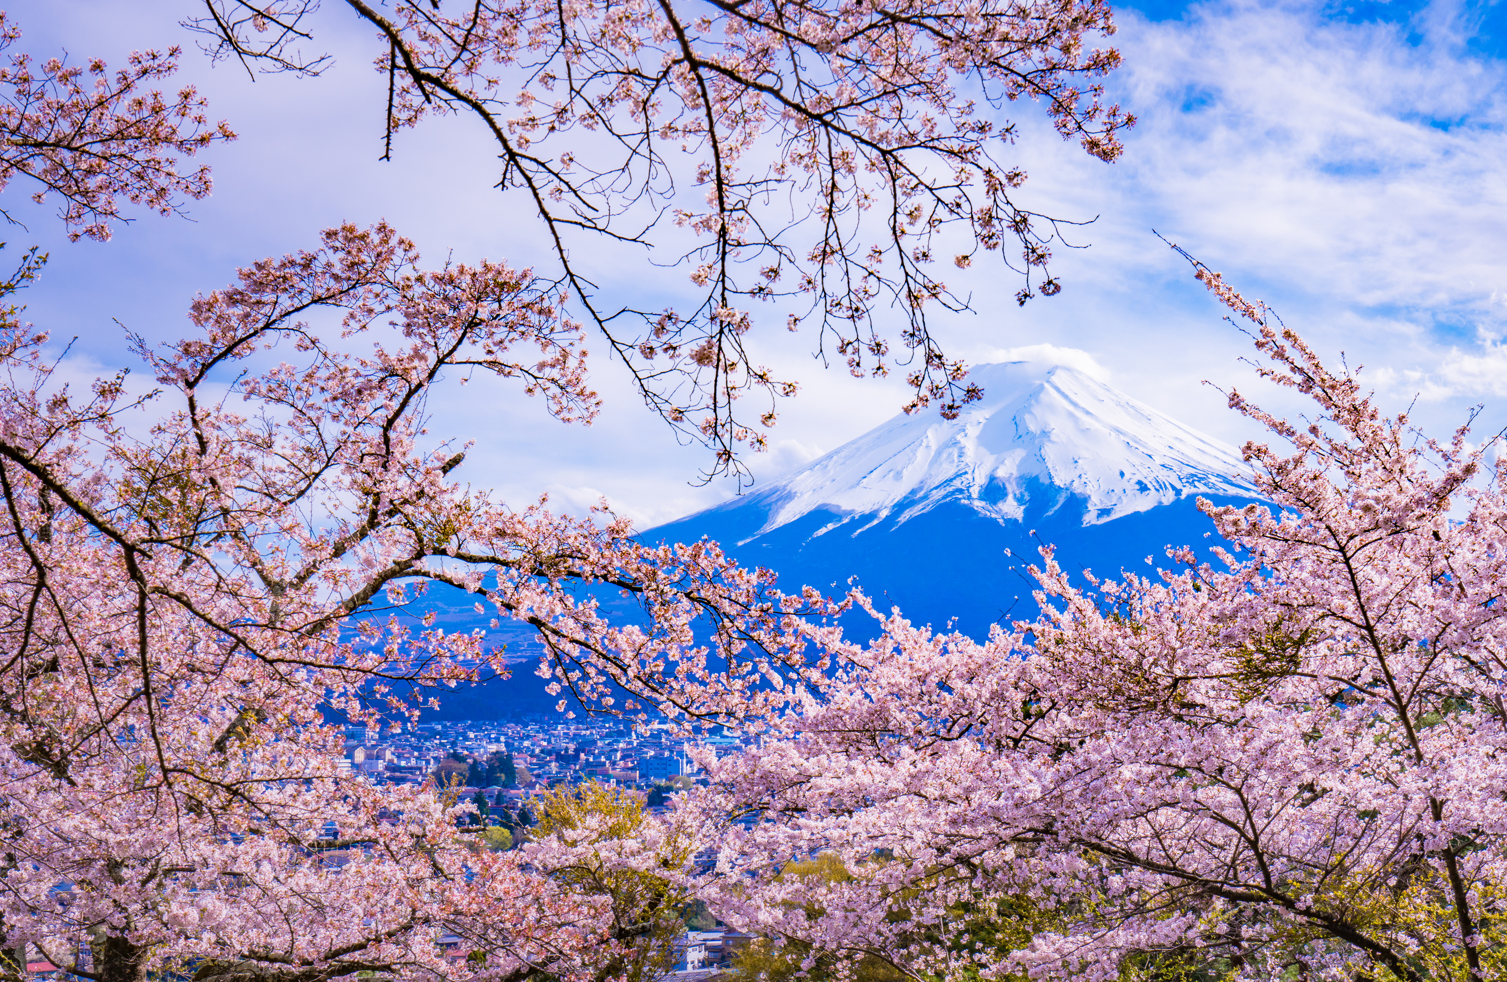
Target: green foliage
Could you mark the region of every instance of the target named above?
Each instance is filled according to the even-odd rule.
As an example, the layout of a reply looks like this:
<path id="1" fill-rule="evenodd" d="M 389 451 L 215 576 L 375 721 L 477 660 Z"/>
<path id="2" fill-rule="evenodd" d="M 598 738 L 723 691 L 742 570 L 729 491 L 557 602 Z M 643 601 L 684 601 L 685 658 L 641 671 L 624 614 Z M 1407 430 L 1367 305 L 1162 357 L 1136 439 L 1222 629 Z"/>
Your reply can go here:
<path id="1" fill-rule="evenodd" d="M 908 938 L 901 936 L 902 947 L 923 946 L 973 960 L 978 967 L 964 970 L 962 978 L 981 980 L 980 968 L 996 967 L 1013 951 L 1023 948 L 1037 932 L 1051 928 L 1059 916 L 1023 896 L 992 897 L 980 896 L 971 902 L 955 905 L 938 922 L 917 928 Z M 764 938 L 750 943 L 734 956 L 731 982 L 899 982 L 912 978 L 877 952 L 856 950 L 845 953 L 815 952 L 804 940 Z M 848 882 L 864 876 L 867 864 L 850 870 L 836 854 L 827 853 L 787 864 L 778 879 L 796 878 L 811 884 L 813 897 L 819 894 L 821 885 Z M 908 905 L 926 889 L 922 886 L 892 895 L 888 916 L 891 923 L 902 924 L 912 920 Z M 1024 975 L 992 973 L 992 982 L 1027 982 Z M 815 900 L 806 903 L 806 915 L 818 919 L 824 912 Z M 874 856 L 872 864 L 888 862 L 888 856 Z"/>
<path id="2" fill-rule="evenodd" d="M 1234 681 L 1237 694 L 1245 700 L 1257 698 L 1270 689 L 1272 685 L 1288 677 L 1300 667 L 1303 651 L 1313 640 L 1314 632 L 1307 628 L 1295 635 L 1285 628 L 1283 620 L 1279 619 L 1262 633 L 1251 638 L 1234 650 L 1235 672 Z"/>
<path id="3" fill-rule="evenodd" d="M 924 932 L 927 939 L 958 955 L 983 954 L 983 965 L 999 964 L 1012 952 L 1025 947 L 1038 932 L 1051 929 L 1058 919 L 1056 913 L 1023 896 L 1004 896 L 989 898 L 981 897 L 971 902 L 955 905 L 938 924 Z M 992 979 L 1028 982 L 1025 973 L 993 974 Z M 973 968 L 964 973 L 966 977 L 979 979 L 979 969 Z"/>
<path id="4" fill-rule="evenodd" d="M 700 931 L 713 931 L 720 923 L 707 906 L 703 900 L 695 899 L 681 909 L 682 920 L 689 930 Z"/>
<path id="5" fill-rule="evenodd" d="M 485 829 L 481 834 L 482 840 L 486 847 L 494 851 L 506 851 L 512 848 L 513 842 L 512 834 L 508 829 L 498 826 L 492 826 Z"/>
<path id="6" fill-rule="evenodd" d="M 1120 965 L 1120 982 L 1224 982 L 1232 977 L 1234 967 L 1227 957 L 1211 957 L 1208 952 L 1189 947 L 1180 947 L 1164 951 L 1139 953 L 1126 958 Z"/>
<path id="7" fill-rule="evenodd" d="M 740 948 L 733 958 L 732 968 L 728 975 L 729 982 L 838 982 L 902 982 L 908 977 L 888 962 L 875 955 L 865 953 L 849 963 L 827 952 L 817 956 L 810 968 L 803 970 L 802 965 L 811 955 L 811 946 L 805 942 L 789 941 L 782 943 L 769 939 L 758 939 Z"/>
<path id="8" fill-rule="evenodd" d="M 553 874 L 578 892 L 608 900 L 612 916 L 611 938 L 624 944 L 624 950 L 599 976 L 619 982 L 652 982 L 668 973 L 679 959 L 675 943 L 685 929 L 682 913 L 691 901 L 688 895 L 665 879 L 642 871 L 618 869 L 605 861 L 599 848 L 617 840 L 639 837 L 647 817 L 639 794 L 589 781 L 575 788 L 555 788 L 532 799 L 537 819 L 535 836 L 542 840 L 548 838 L 577 849 L 579 858 L 569 865 L 553 869 Z M 666 872 L 683 868 L 691 856 L 687 838 L 673 835 L 657 861 Z"/>

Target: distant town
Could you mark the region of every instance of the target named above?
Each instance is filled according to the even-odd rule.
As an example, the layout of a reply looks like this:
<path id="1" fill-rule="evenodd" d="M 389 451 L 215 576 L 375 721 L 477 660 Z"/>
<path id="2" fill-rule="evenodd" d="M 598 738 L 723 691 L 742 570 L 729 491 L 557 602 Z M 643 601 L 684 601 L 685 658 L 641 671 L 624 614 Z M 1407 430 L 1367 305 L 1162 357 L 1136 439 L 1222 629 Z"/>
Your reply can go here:
<path id="1" fill-rule="evenodd" d="M 685 785 L 695 780 L 698 772 L 689 752 L 699 746 L 722 755 L 743 749 L 739 739 L 726 736 L 703 737 L 691 744 L 663 724 L 634 724 L 618 720 L 576 721 L 539 713 L 504 721 L 443 721 L 404 726 L 398 733 L 367 726 L 347 726 L 343 771 L 366 774 L 377 783 L 397 784 L 430 782 L 468 794 L 483 792 L 492 808 L 524 801 L 530 794 L 546 787 L 589 780 L 648 791 L 663 785 Z"/>
<path id="2" fill-rule="evenodd" d="M 690 752 L 698 748 L 711 750 L 720 756 L 742 750 L 745 744 L 731 736 L 707 736 L 690 743 L 665 724 L 635 724 L 619 720 L 571 720 L 556 714 L 529 714 L 502 721 L 439 721 L 409 725 L 396 732 L 365 726 L 347 726 L 342 768 L 348 774 L 363 773 L 379 784 L 424 784 L 451 790 L 457 801 L 474 801 L 479 822 L 507 830 L 510 845 L 526 840 L 533 821 L 528 799 L 547 788 L 591 781 L 644 792 L 649 811 L 663 810 L 666 794 L 703 780 Z M 752 938 L 704 914 L 688 917 L 685 934 L 676 941 L 677 963 L 671 975 L 680 982 L 694 982 L 730 969 L 734 954 Z"/>

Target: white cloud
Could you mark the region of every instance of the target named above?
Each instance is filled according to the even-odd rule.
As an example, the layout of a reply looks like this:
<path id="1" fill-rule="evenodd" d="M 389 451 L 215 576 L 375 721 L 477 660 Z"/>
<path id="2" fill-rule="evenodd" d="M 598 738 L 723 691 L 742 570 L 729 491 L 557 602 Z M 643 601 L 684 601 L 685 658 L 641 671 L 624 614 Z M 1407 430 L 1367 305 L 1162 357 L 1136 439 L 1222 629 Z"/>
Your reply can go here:
<path id="1" fill-rule="evenodd" d="M 1499 162 L 1507 151 L 1502 66 L 1462 59 L 1453 45 L 1409 43 L 1395 26 L 1328 23 L 1309 10 L 1246 4 L 1220 10 L 1202 6 L 1190 24 L 1141 26 L 1130 79 L 1147 106 L 1148 139 L 1132 141 L 1132 177 L 1154 203 L 1162 230 L 1192 239 L 1221 266 L 1238 265 L 1246 274 L 1290 281 L 1295 291 L 1334 296 L 1346 303 L 1487 316 L 1488 298 L 1503 282 L 1502 248 L 1507 246 L 1507 182 Z"/>
<path id="2" fill-rule="evenodd" d="M 750 461 L 750 467 L 756 478 L 766 480 L 774 479 L 799 468 L 821 456 L 826 451 L 815 445 L 796 439 L 774 439 L 769 442 L 769 450 Z"/>
<path id="3" fill-rule="evenodd" d="M 995 363 L 1021 361 L 1047 365 L 1059 365 L 1074 368 L 1100 381 L 1109 382 L 1111 372 L 1098 362 L 1092 354 L 1081 349 L 1062 347 L 1045 342 L 1008 348 L 982 348 L 976 359 L 977 363 Z"/>
<path id="4" fill-rule="evenodd" d="M 1109 83 L 1112 95 L 1141 117 L 1121 161 L 1107 168 L 1058 140 L 1030 113 L 1017 112 L 1023 134 L 1018 149 L 1031 176 L 1019 198 L 1032 209 L 1074 219 L 1100 217 L 1074 237 L 1086 250 L 1057 249 L 1054 261 L 1067 290 L 1017 311 L 1007 283 L 980 280 L 974 305 L 988 313 L 957 332 L 966 342 L 1011 347 L 1040 343 L 1086 350 L 1114 372 L 1115 384 L 1171 414 L 1237 443 L 1251 434 L 1248 423 L 1220 409 L 1218 396 L 1198 381 L 1260 391 L 1237 358 L 1251 355 L 1248 339 L 1220 321 L 1224 312 L 1151 230 L 1183 244 L 1249 296 L 1267 299 L 1327 357 L 1364 365 L 1390 408 L 1402 409 L 1418 394 L 1430 401 L 1428 425 L 1453 426 L 1471 400 L 1500 394 L 1493 339 L 1507 329 L 1507 169 L 1507 65 L 1463 54 L 1458 33 L 1329 19 L 1315 3 L 1237 1 L 1194 6 L 1183 20 L 1154 23 L 1124 12 L 1117 41 L 1126 65 Z M 1266 391 L 1258 397 L 1284 413 L 1303 410 L 1290 392 Z M 1507 409 L 1492 400 L 1485 424 Z"/>
<path id="5" fill-rule="evenodd" d="M 1452 348 L 1444 358 L 1437 372 L 1443 384 L 1441 394 L 1480 394 L 1498 396 L 1507 395 L 1507 346 L 1492 340 L 1473 352 Z"/>

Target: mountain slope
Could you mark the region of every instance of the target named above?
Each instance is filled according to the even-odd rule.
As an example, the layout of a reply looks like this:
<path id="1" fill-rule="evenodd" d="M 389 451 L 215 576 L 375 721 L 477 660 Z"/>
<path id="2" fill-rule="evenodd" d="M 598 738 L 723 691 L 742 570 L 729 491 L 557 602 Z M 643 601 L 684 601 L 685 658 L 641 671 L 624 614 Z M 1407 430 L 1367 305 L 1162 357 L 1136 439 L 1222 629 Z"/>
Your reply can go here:
<path id="1" fill-rule="evenodd" d="M 1019 362 L 975 367 L 972 376 L 987 393 L 950 422 L 931 414 L 896 417 L 779 481 L 714 508 L 643 533 L 649 541 L 714 538 L 743 562 L 772 567 L 789 588 L 804 582 L 830 589 L 853 577 L 872 594 L 898 606 L 912 619 L 982 634 L 991 622 L 1034 614 L 1025 566 L 1038 559 L 1037 547 L 1050 541 L 1068 568 L 1090 568 L 1103 575 L 1163 562 L 1166 545 L 1200 542 L 1212 525 L 1196 510 L 1196 497 L 1241 502 L 1257 497 L 1235 450 L 1072 368 Z"/>

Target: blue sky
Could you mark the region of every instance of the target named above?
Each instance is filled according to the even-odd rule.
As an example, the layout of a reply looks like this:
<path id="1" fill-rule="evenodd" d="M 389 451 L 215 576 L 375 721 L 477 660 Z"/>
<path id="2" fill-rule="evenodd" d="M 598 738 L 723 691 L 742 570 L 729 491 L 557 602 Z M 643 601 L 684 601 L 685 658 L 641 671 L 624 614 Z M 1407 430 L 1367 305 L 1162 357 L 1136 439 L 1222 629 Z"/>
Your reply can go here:
<path id="1" fill-rule="evenodd" d="M 1010 107 L 1022 133 L 1018 157 L 1030 175 L 1021 198 L 1032 209 L 1095 222 L 1078 235 L 1089 248 L 1061 255 L 1064 294 L 1016 308 L 1013 282 L 982 262 L 953 285 L 972 294 L 977 312 L 939 325 L 954 351 L 977 362 L 1021 355 L 1088 365 L 1112 384 L 1197 427 L 1236 442 L 1250 433 L 1203 381 L 1251 389 L 1246 343 L 1151 229 L 1189 248 L 1248 294 L 1266 299 L 1325 352 L 1362 365 L 1386 406 L 1399 410 L 1417 398 L 1416 419 L 1441 433 L 1484 402 L 1483 431 L 1507 424 L 1507 2 L 1357 3 L 1265 2 L 1189 3 L 1153 1 L 1117 6 L 1124 66 L 1108 83 L 1113 96 L 1141 118 L 1121 162 L 1105 166 L 1059 140 L 1029 104 Z M 228 65 L 210 69 L 176 25 L 189 1 L 21 0 L 8 6 L 28 50 L 121 60 L 134 46 L 184 44 L 187 72 L 243 137 L 207 156 L 216 171 L 216 195 L 189 208 L 191 221 L 143 215 L 108 244 L 68 243 L 17 182 L 0 202 L 28 224 L 4 233 L 13 247 L 36 242 L 52 253 L 51 267 L 29 298 L 32 319 L 61 338 L 79 335 L 75 373 L 110 370 L 129 361 L 114 319 L 162 340 L 188 329 L 183 314 L 193 293 L 227 283 L 236 265 L 310 244 L 319 227 L 388 218 L 436 261 L 486 256 L 524 265 L 543 252 L 537 229 L 520 204 L 493 190 L 493 156 L 481 134 L 458 120 L 435 120 L 400 138 L 394 163 L 380 163 L 382 81 L 370 70 L 370 43 L 326 5 L 320 41 L 336 56 L 336 68 L 317 80 L 248 77 Z M 682 447 L 636 404 L 615 366 L 601 359 L 595 374 L 609 411 L 591 428 L 563 429 L 527 400 L 503 390 L 435 401 L 436 431 L 475 441 L 468 477 L 520 503 L 546 491 L 563 507 L 581 508 L 602 496 L 645 526 L 717 502 L 734 488 L 693 486 L 703 451 Z M 904 399 L 897 387 L 854 381 L 811 361 L 811 340 L 773 331 L 764 336 L 763 360 L 805 382 L 755 469 L 765 479 L 782 473 L 887 419 Z M 624 268 L 623 281 L 650 295 L 681 290 L 683 273 Z"/>

